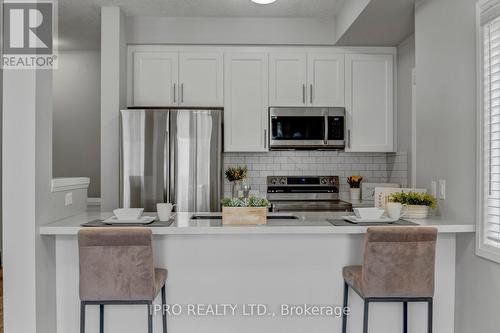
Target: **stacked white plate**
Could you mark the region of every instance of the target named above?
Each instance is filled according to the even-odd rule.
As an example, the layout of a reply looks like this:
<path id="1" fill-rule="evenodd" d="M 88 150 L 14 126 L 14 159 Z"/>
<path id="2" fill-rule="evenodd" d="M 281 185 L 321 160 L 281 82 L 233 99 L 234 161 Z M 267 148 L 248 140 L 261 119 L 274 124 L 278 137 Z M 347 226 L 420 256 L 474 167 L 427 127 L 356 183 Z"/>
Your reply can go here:
<path id="1" fill-rule="evenodd" d="M 111 217 L 103 221 L 103 223 L 108 224 L 147 224 L 151 223 L 156 220 L 156 216 L 142 216 L 144 209 L 142 208 L 121 208 L 113 210 L 114 216 Z"/>
<path id="2" fill-rule="evenodd" d="M 390 223 L 398 221 L 398 219 L 394 219 L 386 217 L 374 218 L 359 218 L 355 216 L 351 215 L 352 216 L 343 216 L 343 219 L 353 223 Z"/>
<path id="3" fill-rule="evenodd" d="M 113 216 L 103 221 L 104 224 L 147 224 L 151 223 L 156 220 L 156 216 L 143 216 L 137 219 L 125 220 L 127 219 L 119 219 L 115 216 Z"/>
<path id="4" fill-rule="evenodd" d="M 345 216 L 342 218 L 350 222 L 357 223 L 381 223 L 385 222 L 388 223 L 397 221 L 399 219 L 392 219 L 384 216 L 384 209 L 373 207 L 368 207 L 364 208 L 354 208 L 353 210 L 356 216 Z"/>

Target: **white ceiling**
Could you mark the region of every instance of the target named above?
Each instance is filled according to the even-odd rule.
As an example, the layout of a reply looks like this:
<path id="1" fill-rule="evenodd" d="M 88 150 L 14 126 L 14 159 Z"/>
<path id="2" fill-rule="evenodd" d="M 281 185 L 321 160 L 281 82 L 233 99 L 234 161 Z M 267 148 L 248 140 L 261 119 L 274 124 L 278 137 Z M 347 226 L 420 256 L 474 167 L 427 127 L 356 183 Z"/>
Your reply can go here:
<path id="1" fill-rule="evenodd" d="M 175 17 L 275 17 L 312 18 L 316 17 L 325 18 L 333 18 L 341 5 L 346 0 L 278 0 L 274 3 L 269 5 L 259 5 L 247 0 L 84 0 L 59 0 L 59 32 L 61 49 L 98 49 L 100 42 L 100 7 L 105 6 L 120 6 L 126 16 L 152 16 Z"/>

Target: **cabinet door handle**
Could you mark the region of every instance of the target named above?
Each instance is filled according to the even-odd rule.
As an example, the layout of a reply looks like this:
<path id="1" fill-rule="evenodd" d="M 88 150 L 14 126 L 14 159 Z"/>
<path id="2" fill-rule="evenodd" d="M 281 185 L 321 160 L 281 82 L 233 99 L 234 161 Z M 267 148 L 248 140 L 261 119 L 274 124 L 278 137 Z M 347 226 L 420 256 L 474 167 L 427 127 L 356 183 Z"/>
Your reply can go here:
<path id="1" fill-rule="evenodd" d="M 306 104 L 306 86 L 307 85 L 303 84 L 303 90 L 302 88 L 303 96 L 303 104 Z"/>
<path id="2" fill-rule="evenodd" d="M 180 96 L 181 94 L 180 98 L 180 102 L 183 103 L 184 101 L 184 87 L 183 89 L 184 85 L 182 84 L 181 83 Z"/>
<path id="3" fill-rule="evenodd" d="M 311 83 L 310 88 L 310 103 L 313 104 L 313 86 Z"/>
<path id="4" fill-rule="evenodd" d="M 351 147 L 351 132 L 349 128 L 348 133 L 348 139 L 347 137 L 348 145 L 349 150 Z"/>
<path id="5" fill-rule="evenodd" d="M 328 116 L 328 112 L 325 112 L 324 119 L 324 144 L 326 145 L 328 144 L 329 136 L 329 131 Z M 312 100 L 311 103 L 312 105 Z"/>
<path id="6" fill-rule="evenodd" d="M 176 103 L 176 85 L 174 82 L 173 89 L 173 103 Z"/>
<path id="7" fill-rule="evenodd" d="M 267 149 L 267 129 L 264 129 L 264 149 Z"/>

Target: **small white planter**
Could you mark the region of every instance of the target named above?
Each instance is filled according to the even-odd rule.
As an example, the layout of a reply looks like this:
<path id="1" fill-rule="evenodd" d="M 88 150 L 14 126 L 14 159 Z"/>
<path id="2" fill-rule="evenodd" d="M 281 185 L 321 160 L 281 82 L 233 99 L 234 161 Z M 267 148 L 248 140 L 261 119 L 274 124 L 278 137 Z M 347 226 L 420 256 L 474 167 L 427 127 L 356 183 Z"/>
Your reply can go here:
<path id="1" fill-rule="evenodd" d="M 408 205 L 407 208 L 408 208 L 407 213 L 403 216 L 406 218 L 410 218 L 423 219 L 428 217 L 429 213 L 429 207 L 424 205 Z"/>
<path id="2" fill-rule="evenodd" d="M 360 188 L 350 188 L 350 196 L 351 200 L 360 200 L 361 198 L 361 192 Z"/>

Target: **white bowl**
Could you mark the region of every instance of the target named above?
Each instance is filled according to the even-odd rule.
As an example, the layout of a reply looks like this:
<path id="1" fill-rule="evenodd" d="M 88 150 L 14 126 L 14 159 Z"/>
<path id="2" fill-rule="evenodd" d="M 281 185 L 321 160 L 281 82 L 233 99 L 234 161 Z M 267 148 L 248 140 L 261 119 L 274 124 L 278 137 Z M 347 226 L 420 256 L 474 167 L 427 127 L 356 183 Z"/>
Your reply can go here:
<path id="1" fill-rule="evenodd" d="M 369 207 L 367 208 L 354 208 L 353 210 L 357 218 L 364 219 L 376 219 L 381 218 L 384 213 L 384 209 L 377 208 L 373 207 Z"/>
<path id="2" fill-rule="evenodd" d="M 142 216 L 144 209 L 145 208 L 119 208 L 121 209 L 117 209 L 113 210 L 114 215 L 120 220 L 137 220 Z"/>

